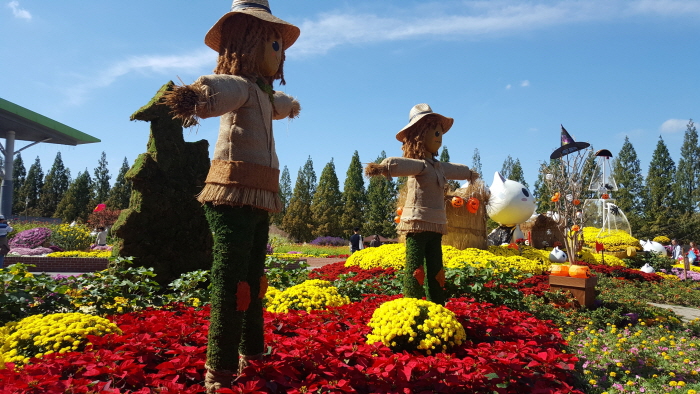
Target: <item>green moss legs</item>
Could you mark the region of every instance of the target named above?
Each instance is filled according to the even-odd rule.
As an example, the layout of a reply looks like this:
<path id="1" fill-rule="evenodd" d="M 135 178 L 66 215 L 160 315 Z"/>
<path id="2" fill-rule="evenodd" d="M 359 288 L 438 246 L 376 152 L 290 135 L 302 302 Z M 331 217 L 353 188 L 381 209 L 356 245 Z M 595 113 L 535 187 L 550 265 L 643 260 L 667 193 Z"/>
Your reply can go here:
<path id="1" fill-rule="evenodd" d="M 262 301 L 259 297 L 261 276 L 263 276 L 269 225 L 269 217 L 267 211 L 248 206 L 234 207 L 224 205 L 214 206 L 208 203 L 203 207 L 214 238 L 213 253 L 213 262 L 210 276 L 212 285 L 210 322 L 208 338 L 207 361 L 207 389 L 210 393 L 217 387 L 226 387 L 225 375 L 231 377 L 238 370 L 239 356 L 254 356 L 262 354 L 264 349 L 263 332 Z"/>
<path id="2" fill-rule="evenodd" d="M 445 274 L 440 272 L 443 268 L 442 259 L 442 249 L 441 244 L 442 234 L 433 232 L 422 232 L 418 233 L 408 233 L 406 236 L 406 266 L 404 274 L 403 287 L 404 297 L 421 298 L 425 296 L 427 300 L 439 304 L 444 305 L 445 301 L 444 283 L 440 283 L 439 276 Z M 420 276 L 424 276 L 423 284 L 419 283 Z M 416 274 L 416 270 L 422 269 L 423 274 Z"/>

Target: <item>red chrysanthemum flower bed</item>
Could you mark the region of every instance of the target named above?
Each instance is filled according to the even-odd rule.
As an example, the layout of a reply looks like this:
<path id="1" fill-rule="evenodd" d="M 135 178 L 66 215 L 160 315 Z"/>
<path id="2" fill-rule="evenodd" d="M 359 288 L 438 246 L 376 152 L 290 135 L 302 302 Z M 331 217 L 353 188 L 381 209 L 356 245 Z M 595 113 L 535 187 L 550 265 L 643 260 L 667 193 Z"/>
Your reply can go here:
<path id="1" fill-rule="evenodd" d="M 373 279 L 386 275 L 391 277 L 395 276 L 397 271 L 393 267 L 383 268 L 362 269 L 358 266 L 345 267 L 345 261 L 340 262 L 332 263 L 312 270 L 309 274 L 309 279 L 318 279 L 330 281 L 338 280 L 339 275 L 353 273 L 357 274 L 349 279 L 355 282 L 364 280 Z"/>
<path id="2" fill-rule="evenodd" d="M 373 312 L 380 304 L 396 297 L 374 296 L 360 302 L 324 311 L 265 314 L 266 341 L 271 351 L 261 362 L 254 362 L 237 381 L 230 393 L 291 393 L 312 392 L 321 389 L 327 392 L 392 393 L 424 392 L 473 393 L 581 393 L 571 387 L 570 375 L 576 361 L 575 356 L 561 352 L 563 341 L 556 328 L 525 313 L 465 299 L 452 299 L 446 306 L 456 314 L 466 331 L 468 340 L 451 353 L 432 356 L 394 352 L 380 344 L 366 345 L 367 324 Z M 208 310 L 196 310 L 190 307 L 177 306 L 164 310 L 149 310 L 111 317 L 122 330 L 122 335 L 110 334 L 104 337 L 89 337 L 94 345 L 81 353 L 53 354 L 37 360 L 17 371 L 10 366 L 0 372 L 3 393 L 204 393 L 202 384 L 205 358 Z"/>

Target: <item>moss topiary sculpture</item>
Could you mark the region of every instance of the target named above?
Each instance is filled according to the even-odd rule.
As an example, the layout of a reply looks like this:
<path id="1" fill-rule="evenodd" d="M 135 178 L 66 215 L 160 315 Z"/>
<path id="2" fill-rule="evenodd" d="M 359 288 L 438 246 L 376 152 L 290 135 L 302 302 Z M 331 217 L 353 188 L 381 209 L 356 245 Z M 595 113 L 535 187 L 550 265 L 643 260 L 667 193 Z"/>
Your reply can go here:
<path id="1" fill-rule="evenodd" d="M 129 208 L 122 211 L 111 232 L 119 239 L 113 250 L 115 256 L 133 256 L 135 265 L 154 268 L 157 275 L 156 280 L 162 285 L 166 285 L 184 273 L 199 269 L 209 269 L 211 265 L 212 235 L 201 204 L 195 197 L 202 190 L 210 165 L 207 140 L 184 142 L 181 120 L 173 119 L 166 105 L 159 105 L 165 92 L 172 90 L 174 85 L 172 81 L 163 86 L 151 100 L 131 116 L 131 120 L 147 121 L 151 123 L 147 152 L 140 154 L 126 176 L 133 184 Z"/>

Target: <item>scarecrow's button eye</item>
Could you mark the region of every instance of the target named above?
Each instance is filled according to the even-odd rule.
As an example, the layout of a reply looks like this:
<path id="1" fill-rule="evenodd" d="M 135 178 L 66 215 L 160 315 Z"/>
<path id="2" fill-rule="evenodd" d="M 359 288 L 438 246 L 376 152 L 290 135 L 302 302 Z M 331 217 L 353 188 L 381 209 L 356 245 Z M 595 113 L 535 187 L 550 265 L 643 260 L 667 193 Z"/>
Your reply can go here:
<path id="1" fill-rule="evenodd" d="M 435 134 L 436 137 L 438 137 L 442 134 L 441 133 L 440 131 L 436 131 Z"/>
<path id="2" fill-rule="evenodd" d="M 280 47 L 278 42 L 277 41 L 273 41 L 272 44 L 272 49 L 277 52 L 278 50 L 279 52 Z"/>

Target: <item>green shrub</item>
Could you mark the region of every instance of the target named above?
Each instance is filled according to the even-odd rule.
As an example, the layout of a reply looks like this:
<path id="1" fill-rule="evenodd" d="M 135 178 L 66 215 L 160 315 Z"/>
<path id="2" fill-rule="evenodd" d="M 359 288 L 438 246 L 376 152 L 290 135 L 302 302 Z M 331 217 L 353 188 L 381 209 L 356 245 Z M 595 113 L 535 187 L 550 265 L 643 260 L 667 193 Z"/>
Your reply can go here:
<path id="1" fill-rule="evenodd" d="M 308 269 L 309 265 L 303 261 L 292 261 L 269 256 L 268 256 L 265 263 L 268 285 L 282 291 L 288 288 L 302 283 L 308 279 Z"/>
<path id="2" fill-rule="evenodd" d="M 447 294 L 447 298 L 464 296 L 473 298 L 478 302 L 487 302 L 496 305 L 504 305 L 514 309 L 522 307 L 523 295 L 515 286 L 519 281 L 516 276 L 522 275 L 519 271 L 502 269 L 496 271 L 494 263 L 487 263 L 485 268 L 469 265 L 459 268 L 447 268 L 445 274 L 445 285 Z"/>

